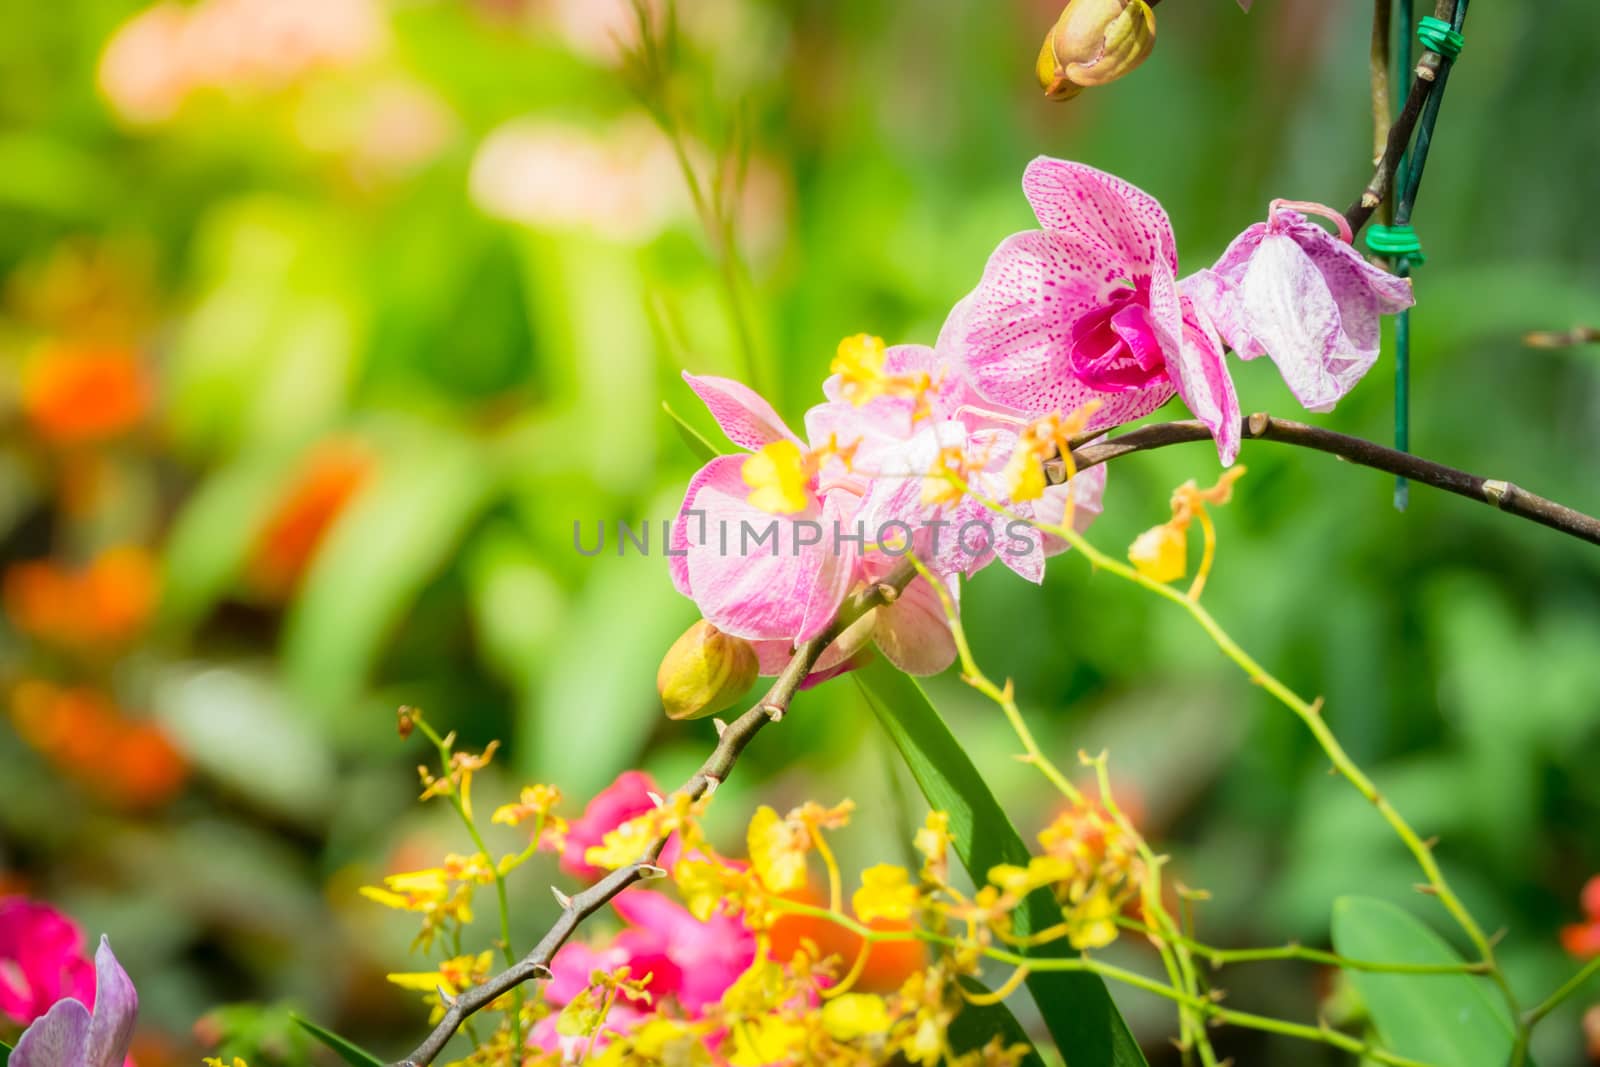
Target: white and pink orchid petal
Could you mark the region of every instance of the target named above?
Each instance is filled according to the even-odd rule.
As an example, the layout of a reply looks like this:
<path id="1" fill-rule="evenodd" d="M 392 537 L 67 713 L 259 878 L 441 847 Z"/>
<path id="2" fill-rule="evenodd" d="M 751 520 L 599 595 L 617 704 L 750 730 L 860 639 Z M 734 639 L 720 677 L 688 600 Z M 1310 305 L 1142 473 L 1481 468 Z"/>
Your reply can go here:
<path id="1" fill-rule="evenodd" d="M 942 672 L 956 659 L 957 649 L 938 593 L 920 575 L 892 603 L 879 607 L 879 621 L 874 635 L 878 648 L 894 666 L 907 674 L 925 676 Z"/>
<path id="2" fill-rule="evenodd" d="M 776 639 L 803 641 L 824 629 L 849 587 L 852 556 L 848 544 L 842 557 L 834 552 L 833 521 L 849 521 L 838 503 L 813 507 L 798 515 L 774 515 L 751 505 L 740 471 L 744 457 L 723 457 L 709 464 L 685 508 L 703 513 L 704 530 L 697 528 L 701 517 L 680 514 L 679 524 L 692 524 L 685 549 L 687 584 L 704 618 L 726 633 L 751 640 Z"/>
<path id="3" fill-rule="evenodd" d="M 741 447 L 754 451 L 778 440 L 790 440 L 800 445 L 799 439 L 790 431 L 768 401 L 747 386 L 734 380 L 715 376 L 697 376 L 685 371 L 682 378 L 703 402 L 728 439 Z"/>
<path id="4" fill-rule="evenodd" d="M 1239 304 L 1253 338 L 1269 353 L 1294 397 L 1312 411 L 1328 411 L 1371 364 L 1357 366 L 1345 360 L 1347 374 L 1334 374 L 1333 360 L 1341 333 L 1339 306 L 1319 269 L 1296 241 L 1285 235 L 1271 234 L 1262 241 L 1239 283 Z M 1374 344 L 1370 357 L 1375 361 L 1378 353 Z"/>
<path id="5" fill-rule="evenodd" d="M 10 1067 L 83 1067 L 87 1062 L 91 1021 L 89 1010 L 77 999 L 67 998 L 56 1002 L 44 1015 L 34 1021 L 21 1035 L 9 1058 Z"/>
<path id="6" fill-rule="evenodd" d="M 1023 178 L 1023 189 L 1042 227 L 1066 235 L 1092 256 L 1086 262 L 1107 267 L 1136 282 L 1163 265 L 1169 274 L 1177 271 L 1176 244 L 1168 216 L 1154 197 L 1121 178 L 1082 164 L 1041 156 L 1029 163 Z"/>
<path id="7" fill-rule="evenodd" d="M 1169 361 L 1168 369 L 1180 396 L 1196 418 L 1210 430 L 1217 443 L 1219 458 L 1224 466 L 1230 466 L 1236 458 L 1241 439 L 1241 414 L 1236 394 L 1226 366 L 1220 340 L 1204 311 L 1192 308 L 1184 322 L 1182 345 L 1177 358 Z"/>
<path id="8" fill-rule="evenodd" d="M 1158 380 L 1147 388 L 1119 393 L 1100 393 L 1076 377 L 1070 366 L 1073 327 L 1085 316 L 1106 306 L 1131 277 L 1119 264 L 1106 265 L 1085 257 L 1090 253 L 1059 233 L 1031 231 L 1008 237 L 991 257 L 963 322 L 962 348 L 967 380 L 983 399 L 1031 416 L 1073 411 L 1096 398 L 1104 404 L 1089 426 L 1106 428 L 1151 413 L 1173 395 L 1169 385 Z"/>

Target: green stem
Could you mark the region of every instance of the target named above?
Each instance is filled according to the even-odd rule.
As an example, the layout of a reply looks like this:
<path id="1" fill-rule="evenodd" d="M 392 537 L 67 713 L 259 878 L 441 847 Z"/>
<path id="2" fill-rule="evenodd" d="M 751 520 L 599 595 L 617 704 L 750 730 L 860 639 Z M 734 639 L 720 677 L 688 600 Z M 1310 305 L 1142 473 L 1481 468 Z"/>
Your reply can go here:
<path id="1" fill-rule="evenodd" d="M 1527 1012 L 1521 1019 L 1523 1030 L 1529 1031 L 1558 1006 L 1574 994 L 1600 971 L 1600 955 L 1592 959 L 1544 1001 Z"/>

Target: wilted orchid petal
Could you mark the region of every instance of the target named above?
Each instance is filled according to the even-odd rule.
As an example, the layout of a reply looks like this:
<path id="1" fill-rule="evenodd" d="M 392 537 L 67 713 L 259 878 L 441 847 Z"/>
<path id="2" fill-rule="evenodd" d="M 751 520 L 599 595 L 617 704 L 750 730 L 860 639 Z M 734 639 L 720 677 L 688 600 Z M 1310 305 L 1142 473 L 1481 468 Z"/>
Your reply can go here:
<path id="1" fill-rule="evenodd" d="M 1329 411 L 1377 361 L 1380 344 L 1380 317 L 1413 306 L 1411 283 L 1369 264 L 1353 247 L 1293 209 L 1274 205 L 1267 222 L 1254 224 L 1236 238 L 1212 270 L 1196 276 L 1193 297 L 1213 319 L 1223 339 L 1245 359 L 1270 354 L 1295 397 L 1311 411 Z"/>

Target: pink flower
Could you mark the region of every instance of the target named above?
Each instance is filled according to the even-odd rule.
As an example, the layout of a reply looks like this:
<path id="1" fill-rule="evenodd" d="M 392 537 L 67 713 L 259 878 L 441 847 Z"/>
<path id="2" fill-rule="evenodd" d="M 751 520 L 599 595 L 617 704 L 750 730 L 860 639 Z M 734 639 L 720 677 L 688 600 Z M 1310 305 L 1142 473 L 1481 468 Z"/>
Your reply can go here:
<path id="1" fill-rule="evenodd" d="M 1214 268 L 1195 277 L 1191 290 L 1213 318 L 1222 337 L 1245 360 L 1269 353 L 1296 398 L 1311 411 L 1329 411 L 1377 361 L 1380 344 L 1380 317 L 1413 306 L 1411 283 L 1373 266 L 1351 247 L 1348 223 L 1334 210 L 1320 205 L 1279 200 L 1270 205 L 1268 222 L 1253 224 L 1234 240 Z M 1297 208 L 1333 218 L 1341 229 L 1338 237 L 1307 219 Z"/>
<path id="2" fill-rule="evenodd" d="M 96 976 L 92 1011 L 81 998 L 67 997 L 59 1000 L 24 1031 L 10 1057 L 11 1067 L 118 1067 L 126 1061 L 138 1007 L 137 991 L 110 949 L 108 939 L 102 938 L 95 959 Z"/>
<path id="3" fill-rule="evenodd" d="M 95 970 L 85 956 L 83 932 L 69 918 L 49 906 L 18 897 L 0 899 L 0 1012 L 19 1025 L 29 1025 L 62 999 L 73 998 L 92 1008 L 95 994 Z"/>
<path id="4" fill-rule="evenodd" d="M 588 985 L 594 970 L 612 971 L 627 965 L 633 978 L 651 976 L 647 987 L 656 1006 L 669 998 L 687 1018 L 698 1018 L 709 1006 L 714 1005 L 755 960 L 756 938 L 736 916 L 717 914 L 702 923 L 680 905 L 654 890 L 630 889 L 613 900 L 613 907 L 628 926 L 602 947 L 571 941 L 558 952 L 550 964 L 553 976 L 543 991 L 548 1002 L 559 1007 L 577 997 Z M 530 1045 L 547 1051 L 561 1044 L 564 1053 L 581 1055 L 589 1040 L 579 1038 L 577 1044 L 556 1035 L 554 1014 L 539 1022 L 530 1038 Z M 646 1015 L 624 1000 L 618 1000 L 607 1017 L 606 1033 L 626 1033 Z M 605 1034 L 600 1034 L 593 1047 L 597 1050 L 605 1046 Z"/>
<path id="5" fill-rule="evenodd" d="M 607 834 L 624 823 L 653 809 L 656 805 L 649 794 L 663 795 L 652 777 L 644 772 L 630 770 L 622 773 L 588 803 L 582 816 L 572 821 L 568 829 L 565 846 L 560 862 L 561 869 L 571 875 L 593 881 L 606 873 L 603 869 L 590 865 L 585 858 L 589 848 L 599 845 Z M 660 861 L 669 868 L 676 860 L 680 845 L 674 835 L 666 843 Z"/>
<path id="6" fill-rule="evenodd" d="M 829 455 L 805 483 L 805 507 L 791 514 L 774 514 L 753 505 L 743 473 L 748 454 L 714 458 L 692 478 L 672 533 L 670 568 L 675 587 L 695 601 L 703 616 L 721 631 L 754 642 L 765 674 L 780 672 L 793 647 L 825 631 L 852 589 L 889 569 L 877 567 L 884 554 L 862 551 L 878 534 L 857 521 L 857 511 L 873 483 L 868 471 L 905 443 L 898 430 L 908 430 L 913 416 L 907 398 L 884 397 L 858 408 L 844 399 L 831 399 L 806 415 L 810 446 L 792 433 L 764 398 L 736 381 L 684 374 L 732 443 L 754 451 L 783 440 L 807 452 L 830 443 L 857 448 L 853 465 Z M 872 634 L 880 650 L 902 669 L 918 674 L 937 673 L 951 662 L 955 653 L 943 615 L 896 607 L 878 613 Z M 814 670 L 825 678 L 846 669 L 855 650 L 834 645 L 822 655 Z M 908 360 L 924 358 L 903 346 L 887 351 L 884 365 L 890 372 Z M 900 600 L 933 597 L 931 589 L 915 591 L 919 578 Z"/>
<path id="7" fill-rule="evenodd" d="M 1223 464 L 1233 462 L 1240 435 L 1239 406 L 1223 358 L 1223 348 L 1208 316 L 1178 283 L 1175 239 L 1166 213 L 1152 197 L 1123 180 L 1084 165 L 1041 157 L 1029 164 L 1022 185 L 1042 229 L 1009 236 L 990 258 L 979 286 L 959 309 L 953 336 L 971 383 L 982 398 L 1032 417 L 1071 412 L 1096 399 L 1101 403 L 1088 428 L 1111 427 L 1153 412 L 1176 393 L 1215 436 Z"/>

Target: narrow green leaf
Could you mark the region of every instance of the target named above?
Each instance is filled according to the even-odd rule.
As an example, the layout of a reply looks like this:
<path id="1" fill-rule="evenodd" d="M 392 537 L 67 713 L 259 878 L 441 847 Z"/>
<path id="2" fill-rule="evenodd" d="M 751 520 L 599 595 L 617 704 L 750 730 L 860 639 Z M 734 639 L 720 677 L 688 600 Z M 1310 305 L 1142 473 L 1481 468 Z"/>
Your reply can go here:
<path id="1" fill-rule="evenodd" d="M 680 436 L 697 458 L 705 463 L 724 454 L 680 415 L 673 410 L 667 402 L 663 401 L 661 407 L 673 421 Z"/>
<path id="2" fill-rule="evenodd" d="M 974 879 L 981 882 L 990 868 L 999 864 L 1027 864 L 1030 853 L 982 777 L 918 684 L 879 658 L 852 674 L 907 764 L 931 807 L 947 812 L 958 856 Z M 1099 976 L 1081 972 L 1033 972 L 1026 983 L 1057 1046 L 1073 1067 L 1143 1067 L 1147 1062 Z M 1046 891 L 1039 891 L 1030 896 L 1015 916 L 1018 935 L 1040 930 L 1061 922 L 1060 909 Z M 1030 951 L 1040 957 L 1067 957 L 1075 954 L 1064 942 L 1053 942 Z"/>
<path id="3" fill-rule="evenodd" d="M 13 1050 L 12 1046 L 8 1045 L 4 1042 L 0 1040 L 0 1067 L 5 1067 L 8 1063 L 10 1054 Z"/>
<path id="4" fill-rule="evenodd" d="M 1003 1003 L 988 1005 L 965 1004 L 948 1027 L 948 1037 L 952 1048 L 959 1052 L 982 1048 L 993 1038 L 998 1036 L 1008 1045 L 1023 1044 L 1030 1049 L 1021 1062 L 1028 1067 L 1045 1067 L 1044 1062 L 1020 1023 Z M 987 987 L 973 979 L 963 977 L 962 984 L 972 994 L 984 994 L 991 992 Z"/>
<path id="5" fill-rule="evenodd" d="M 352 1067 L 383 1067 L 385 1062 L 344 1038 L 296 1014 L 290 1014 L 293 1021 L 313 1037 L 331 1050 Z"/>
<path id="6" fill-rule="evenodd" d="M 1514 1038 L 1507 1010 L 1483 977 L 1451 974 L 1401 974 L 1351 971 L 1346 972 L 1369 1011 L 1385 1048 L 1406 1058 L 1459 1067 L 1502 1067 L 1508 1060 Z M 1400 907 L 1383 900 L 1362 897 L 1340 897 L 1332 907 L 1332 940 L 1337 953 L 1348 958 L 1412 964 L 1450 964 L 1463 962 L 1457 952 L 1437 934 Z"/>

